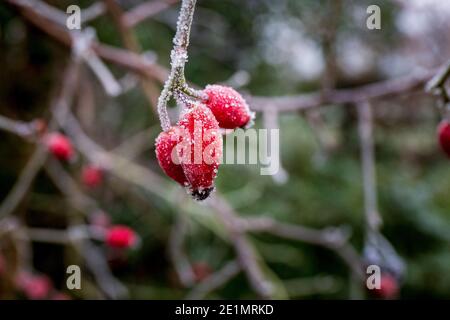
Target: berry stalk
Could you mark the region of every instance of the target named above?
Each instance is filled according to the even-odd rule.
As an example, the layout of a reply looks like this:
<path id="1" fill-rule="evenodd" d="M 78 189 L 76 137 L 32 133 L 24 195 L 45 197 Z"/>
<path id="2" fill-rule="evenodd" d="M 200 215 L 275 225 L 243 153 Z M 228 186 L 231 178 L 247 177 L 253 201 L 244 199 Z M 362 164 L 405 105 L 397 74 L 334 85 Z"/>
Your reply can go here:
<path id="1" fill-rule="evenodd" d="M 157 108 L 160 119 L 161 126 L 164 131 L 169 130 L 171 126 L 170 119 L 167 110 L 167 103 L 176 91 L 182 92 L 186 91 L 195 92 L 195 90 L 187 89 L 187 87 L 184 72 L 184 67 L 187 61 L 188 57 L 187 51 L 188 49 L 190 33 L 195 8 L 196 0 L 183 0 L 177 22 L 177 30 L 173 40 L 174 46 L 171 52 L 171 70 L 168 78 L 164 85 L 163 89 L 159 98 Z"/>

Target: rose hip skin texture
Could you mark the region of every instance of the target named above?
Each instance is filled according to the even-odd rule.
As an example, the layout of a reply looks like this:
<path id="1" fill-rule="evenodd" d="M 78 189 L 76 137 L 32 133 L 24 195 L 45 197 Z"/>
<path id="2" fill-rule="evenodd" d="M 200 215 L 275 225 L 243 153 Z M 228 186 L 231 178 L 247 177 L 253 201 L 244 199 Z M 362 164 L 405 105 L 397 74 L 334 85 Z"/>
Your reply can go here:
<path id="1" fill-rule="evenodd" d="M 450 156 L 450 123 L 446 120 L 444 120 L 439 124 L 438 129 L 438 138 L 440 145 L 442 149 L 447 155 L 449 158 Z"/>
<path id="2" fill-rule="evenodd" d="M 100 185 L 103 179 L 103 173 L 101 169 L 95 166 L 90 165 L 85 167 L 82 170 L 82 181 L 85 186 L 90 187 L 92 188 L 97 186 Z"/>
<path id="3" fill-rule="evenodd" d="M 114 248 L 129 248 L 135 245 L 137 240 L 137 235 L 132 229 L 127 226 L 121 225 L 117 225 L 110 228 L 107 232 L 105 240 L 107 245 Z"/>
<path id="4" fill-rule="evenodd" d="M 188 182 L 186 178 L 181 165 L 174 163 L 172 157 L 172 153 L 174 148 L 180 140 L 180 129 L 177 127 L 172 127 L 166 132 L 161 132 L 156 140 L 156 155 L 160 166 L 165 173 L 171 178 L 176 181 L 181 185 L 186 186 Z M 174 154 L 176 157 L 176 150 Z"/>
<path id="5" fill-rule="evenodd" d="M 69 139 L 65 135 L 58 133 L 50 133 L 46 138 L 45 142 L 50 152 L 57 158 L 61 160 L 68 160 L 72 157 L 74 152 L 73 147 Z"/>
<path id="6" fill-rule="evenodd" d="M 183 131 L 183 136 L 181 140 L 186 147 L 181 149 L 178 154 L 185 175 L 190 187 L 192 196 L 198 200 L 205 200 L 214 189 L 214 179 L 216 178 L 222 153 L 222 137 L 219 131 L 219 125 L 211 110 L 201 104 L 195 104 L 183 114 L 178 124 Z"/>
<path id="7" fill-rule="evenodd" d="M 216 118 L 221 128 L 232 129 L 243 127 L 247 125 L 253 117 L 246 102 L 240 94 L 232 88 L 219 85 L 207 85 L 204 91 L 207 94 L 208 98 L 205 102 L 207 106 L 212 112 Z"/>

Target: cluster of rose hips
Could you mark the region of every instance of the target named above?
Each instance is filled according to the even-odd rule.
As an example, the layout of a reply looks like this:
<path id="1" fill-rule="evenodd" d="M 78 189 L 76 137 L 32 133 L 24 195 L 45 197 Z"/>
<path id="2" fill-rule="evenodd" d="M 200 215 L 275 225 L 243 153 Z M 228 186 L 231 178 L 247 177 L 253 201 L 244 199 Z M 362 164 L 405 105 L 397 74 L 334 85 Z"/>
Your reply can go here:
<path id="1" fill-rule="evenodd" d="M 104 232 L 104 242 L 109 248 L 114 249 L 116 253 L 120 253 L 126 249 L 132 248 L 136 247 L 139 241 L 139 237 L 133 229 L 123 225 L 112 225 L 108 215 L 104 213 L 100 214 L 92 214 L 91 225 L 101 228 Z M 43 135 L 43 142 L 46 146 L 49 152 L 58 160 L 67 162 L 73 160 L 75 153 L 73 145 L 70 139 L 62 133 L 56 132 Z M 104 179 L 104 172 L 100 166 L 89 164 L 82 167 L 80 178 L 82 184 L 86 187 L 91 189 L 100 186 Z M 37 285 L 32 285 L 33 288 L 43 288 L 44 281 L 36 281 Z"/>
<path id="2" fill-rule="evenodd" d="M 220 129 L 234 129 L 247 127 L 252 120 L 253 116 L 246 102 L 238 92 L 229 87 L 218 85 L 208 85 L 203 91 L 205 97 L 204 101 L 189 101 L 177 124 L 159 135 L 156 140 L 156 155 L 160 166 L 167 176 L 174 180 L 187 189 L 195 200 L 205 200 L 214 189 L 214 181 L 217 175 L 222 152 L 222 138 Z M 203 156 L 201 160 L 196 162 L 195 154 L 200 151 Z M 187 146 L 188 153 L 185 148 L 178 148 L 182 145 Z"/>
<path id="3" fill-rule="evenodd" d="M 49 134 L 44 135 L 43 141 L 47 148 L 50 153 L 56 158 L 61 161 L 70 161 L 74 159 L 75 153 L 73 145 L 71 141 L 68 137 L 61 133 L 58 132 L 48 133 Z M 98 186 L 102 183 L 103 179 L 103 170 L 99 167 L 95 165 L 90 164 L 83 166 L 81 173 L 81 181 L 83 185 L 89 188 L 94 188 Z"/>

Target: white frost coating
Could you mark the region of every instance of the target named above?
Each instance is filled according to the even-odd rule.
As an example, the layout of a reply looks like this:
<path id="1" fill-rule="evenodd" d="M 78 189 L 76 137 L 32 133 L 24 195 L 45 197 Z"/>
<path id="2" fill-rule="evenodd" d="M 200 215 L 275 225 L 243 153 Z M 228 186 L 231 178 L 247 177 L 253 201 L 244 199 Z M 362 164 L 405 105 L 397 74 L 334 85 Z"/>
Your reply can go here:
<path id="1" fill-rule="evenodd" d="M 182 90 L 185 85 L 184 72 L 184 67 L 188 57 L 187 50 L 189 43 L 190 28 L 192 23 L 196 0 L 183 0 L 177 23 L 177 30 L 173 40 L 174 46 L 173 50 L 171 52 L 171 70 L 168 78 L 164 85 L 163 89 L 159 98 L 157 108 L 162 129 L 166 132 L 171 126 L 170 119 L 167 110 L 167 104 L 175 91 Z"/>

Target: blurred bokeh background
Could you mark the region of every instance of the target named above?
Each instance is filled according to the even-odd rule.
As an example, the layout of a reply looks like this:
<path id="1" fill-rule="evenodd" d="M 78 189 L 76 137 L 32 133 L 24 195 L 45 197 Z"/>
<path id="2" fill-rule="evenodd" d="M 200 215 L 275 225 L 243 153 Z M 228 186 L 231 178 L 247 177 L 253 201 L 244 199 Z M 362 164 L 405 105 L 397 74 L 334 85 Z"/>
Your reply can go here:
<path id="1" fill-rule="evenodd" d="M 135 74 L 116 64 L 105 62 L 111 72 L 127 89 L 116 97 L 108 96 L 92 71 L 84 65 L 71 110 L 87 135 L 105 150 L 114 150 L 157 175 L 164 181 L 162 194 L 156 194 L 105 170 L 102 184 L 92 189 L 81 182 L 81 170 L 92 161 L 80 152 L 71 162 L 60 162 L 48 157 L 12 212 L 0 217 L 5 225 L 0 230 L 0 298 L 56 298 L 89 299 L 119 297 L 135 299 L 161 299 L 184 298 L 203 281 L 237 257 L 222 223 L 210 207 L 193 202 L 176 183 L 168 180 L 157 165 L 153 141 L 161 130 L 154 106 L 161 88 L 161 81 L 148 81 L 145 94 Z M 437 68 L 448 61 L 450 54 L 450 2 L 437 0 L 374 1 L 370 0 L 199 0 L 196 8 L 186 69 L 187 80 L 200 87 L 213 83 L 225 83 L 249 96 L 283 96 L 336 88 L 350 88 Z M 381 231 L 407 265 L 400 286 L 399 298 L 450 298 L 450 161 L 440 149 L 436 139 L 436 127 L 442 117 L 436 107 L 438 101 L 421 88 L 373 102 L 374 136 L 379 211 L 383 219 Z M 261 176 L 257 165 L 222 165 L 216 183 L 217 191 L 240 217 L 269 217 L 290 225 L 301 225 L 319 229 L 334 226 L 347 226 L 351 233 L 350 242 L 360 254 L 363 250 L 365 230 L 363 189 L 356 108 L 348 105 L 327 105 L 320 109 L 279 113 L 281 163 L 289 178 L 283 183 L 269 176 Z M 2 117 L 36 125 L 36 119 L 48 120 L 70 58 L 70 49 L 30 22 L 31 18 L 9 0 L 0 2 L 0 113 Z M 279 288 L 276 297 L 293 299 L 372 298 L 335 253 L 323 247 L 253 232 L 248 238 L 265 276 Z M 149 61 L 167 67 L 179 9 L 179 1 L 152 0 L 168 5 L 134 26 L 132 33 Z M 35 151 L 35 141 L 0 130 L 0 202 L 4 202 Z M 95 28 L 98 42 L 124 49 L 124 43 L 113 17 L 98 0 L 101 15 L 83 25 Z M 257 298 L 243 271 L 207 294 L 207 298 Z M 128 225 L 140 237 L 136 245 L 128 249 L 111 248 L 102 241 L 104 225 Z M 65 230 L 77 225 L 95 226 L 89 247 L 60 239 L 63 233 L 49 234 L 44 230 Z M 78 264 L 82 271 L 82 290 L 66 289 L 67 265 Z M 373 3 L 381 8 L 382 30 L 368 30 L 366 8 Z M 69 4 L 91 9 L 95 1 L 50 1 L 46 4 L 65 12 Z M 175 267 L 174 257 L 182 257 L 181 265 L 194 272 L 194 280 L 183 285 Z M 63 193 L 57 178 L 75 183 L 76 193 Z M 127 11 L 145 2 L 138 0 L 119 0 L 120 9 Z M 30 236 L 13 237 L 15 228 L 31 231 Z M 24 284 L 44 276 L 44 280 L 27 290 Z M 108 275 L 97 275 L 94 269 L 103 263 Z M 264 127 L 261 114 L 257 113 L 255 128 Z M 78 192 L 88 196 L 96 205 L 88 204 Z M 177 241 L 182 241 L 182 255 L 176 253 Z M 98 281 L 115 282 L 114 289 Z M 94 267 L 85 261 L 94 255 Z M 52 294 L 40 293 L 51 287 Z"/>

